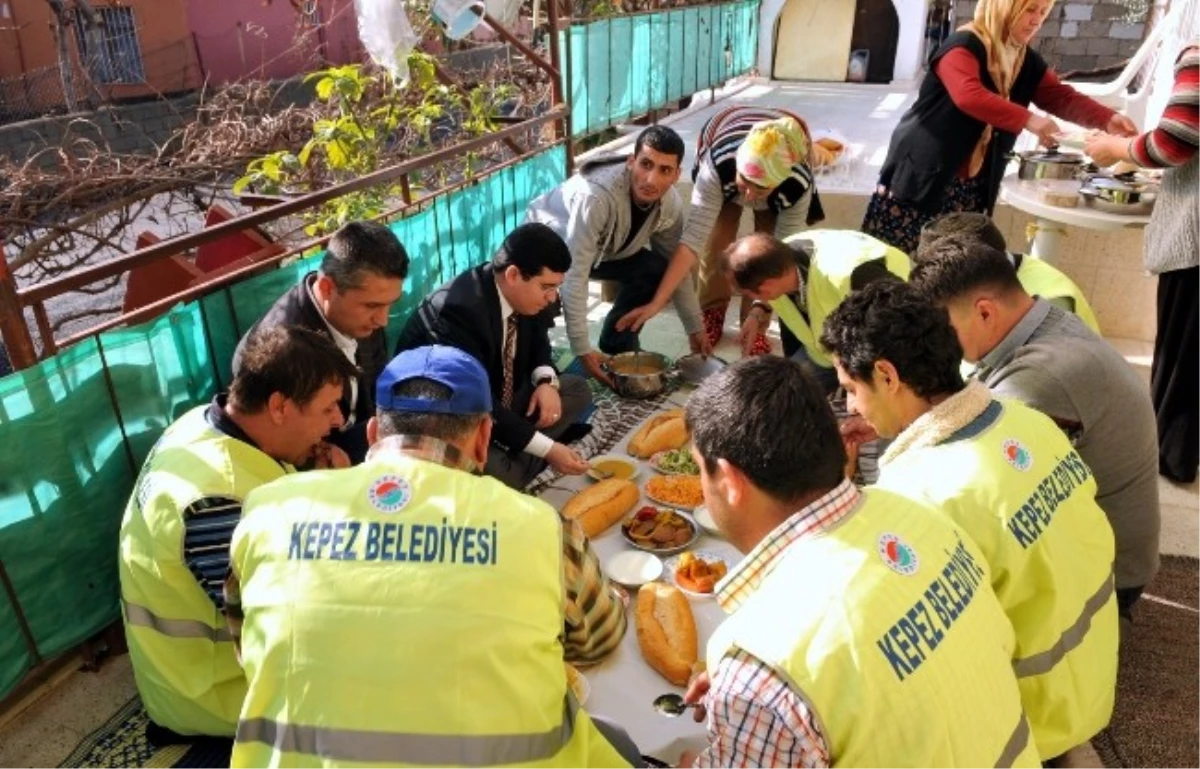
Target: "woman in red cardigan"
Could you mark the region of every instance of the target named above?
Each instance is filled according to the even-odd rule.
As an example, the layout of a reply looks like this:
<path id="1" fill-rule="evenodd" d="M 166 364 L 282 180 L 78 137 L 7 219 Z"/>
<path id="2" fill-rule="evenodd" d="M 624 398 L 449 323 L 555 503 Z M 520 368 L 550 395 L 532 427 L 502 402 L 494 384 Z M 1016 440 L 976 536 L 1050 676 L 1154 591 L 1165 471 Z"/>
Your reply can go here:
<path id="1" fill-rule="evenodd" d="M 863 231 L 910 254 L 916 248 L 922 226 L 941 214 L 958 211 L 992 212 L 1009 153 L 1022 129 L 1036 134 L 1043 145 L 1052 146 L 1060 128 L 1054 119 L 1031 113 L 1029 103 L 1064 120 L 1121 135 L 1134 136 L 1137 127 L 1128 119 L 1061 82 L 1037 52 L 1028 47 L 1053 6 L 1053 0 L 979 0 L 973 21 L 952 34 L 932 57 L 915 104 L 904 114 L 893 134 L 875 194 L 871 198 L 862 227 Z"/>

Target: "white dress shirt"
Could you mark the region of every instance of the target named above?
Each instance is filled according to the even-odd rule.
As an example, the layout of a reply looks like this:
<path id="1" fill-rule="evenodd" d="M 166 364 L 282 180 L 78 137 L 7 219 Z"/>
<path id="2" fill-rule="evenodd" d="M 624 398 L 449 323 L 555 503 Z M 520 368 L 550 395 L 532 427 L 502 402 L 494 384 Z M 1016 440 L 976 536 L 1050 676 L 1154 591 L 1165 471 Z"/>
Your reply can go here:
<path id="1" fill-rule="evenodd" d="M 544 458 L 554 444 L 554 440 L 538 430 L 531 438 L 528 444 L 524 447 L 523 451 L 539 458 Z M 506 330 L 507 320 L 515 312 L 498 286 L 497 287 L 501 310 L 500 325 L 503 334 Z M 536 386 L 538 380 L 547 377 L 557 380 L 557 373 L 552 367 L 543 365 L 534 369 L 530 383 Z"/>
<path id="2" fill-rule="evenodd" d="M 357 341 L 341 332 L 332 326 L 321 310 L 320 305 L 313 291 L 313 284 L 307 287 L 309 295 L 312 300 L 336 345 L 346 356 L 350 363 L 357 366 L 356 356 L 357 352 Z M 356 411 L 358 392 L 358 379 L 351 377 L 350 382 L 349 413 L 345 419 L 343 430 L 348 428 L 354 424 Z"/>

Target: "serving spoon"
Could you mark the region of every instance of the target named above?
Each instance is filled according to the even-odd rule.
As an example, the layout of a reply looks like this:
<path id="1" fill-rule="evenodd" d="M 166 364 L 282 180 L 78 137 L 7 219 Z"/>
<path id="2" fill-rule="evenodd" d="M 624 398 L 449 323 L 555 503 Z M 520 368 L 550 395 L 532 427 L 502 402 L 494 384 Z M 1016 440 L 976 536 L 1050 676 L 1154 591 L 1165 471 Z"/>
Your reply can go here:
<path id="1" fill-rule="evenodd" d="M 661 714 L 670 717 L 677 717 L 683 714 L 687 709 L 698 707 L 701 703 L 685 703 L 680 695 L 672 693 L 668 693 L 658 696 L 652 703 L 654 708 Z"/>

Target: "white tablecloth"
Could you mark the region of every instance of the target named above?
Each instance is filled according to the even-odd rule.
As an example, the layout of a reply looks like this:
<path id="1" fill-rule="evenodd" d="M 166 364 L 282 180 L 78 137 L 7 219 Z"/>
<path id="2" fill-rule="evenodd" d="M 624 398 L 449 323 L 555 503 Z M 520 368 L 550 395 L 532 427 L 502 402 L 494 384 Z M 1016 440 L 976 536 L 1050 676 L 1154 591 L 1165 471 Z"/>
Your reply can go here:
<path id="1" fill-rule="evenodd" d="M 669 683 L 645 662 L 638 647 L 633 609 L 634 600 L 628 609 L 628 629 L 620 647 L 599 665 L 581 670 L 590 685 L 590 695 L 583 708 L 589 712 L 606 717 L 624 727 L 643 753 L 675 764 L 684 749 L 697 751 L 705 747 L 704 725 L 693 722 L 691 710 L 676 719 L 657 714 L 651 704 L 658 695 L 670 692 L 682 694 L 684 690 Z M 726 616 L 712 598 L 691 600 L 697 628 L 700 660 L 704 658 L 707 641 Z M 559 510 L 572 495 L 573 491 L 586 487 L 591 482 L 582 477 L 563 477 L 539 496 Z M 616 524 L 592 542 L 602 565 L 615 554 L 630 548 L 621 534 L 620 525 Z M 726 541 L 703 533 L 692 549 L 713 551 L 723 557 L 732 568 L 742 556 Z M 640 462 L 640 473 L 635 480 L 641 490 L 654 472 L 646 462 Z M 609 453 L 624 455 L 630 432 Z M 651 503 L 644 495 L 637 507 Z M 678 404 L 667 403 L 663 409 L 672 408 Z M 682 394 L 678 393 L 673 397 L 682 401 Z M 669 582 L 669 576 L 664 573 L 663 580 Z"/>

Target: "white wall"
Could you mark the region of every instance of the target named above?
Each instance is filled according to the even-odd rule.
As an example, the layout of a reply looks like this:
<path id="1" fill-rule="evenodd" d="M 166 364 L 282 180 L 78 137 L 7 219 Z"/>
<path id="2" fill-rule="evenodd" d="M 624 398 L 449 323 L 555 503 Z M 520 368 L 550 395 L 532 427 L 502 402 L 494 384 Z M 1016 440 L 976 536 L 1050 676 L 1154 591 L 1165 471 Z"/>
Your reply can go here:
<path id="1" fill-rule="evenodd" d="M 928 0 L 893 0 L 899 19 L 899 36 L 894 71 L 894 80 L 914 80 L 921 74 L 921 53 Z M 773 48 L 775 40 L 775 27 L 786 0 L 763 0 L 760 9 L 760 20 L 759 47 L 757 59 L 759 74 L 765 77 L 772 77 Z"/>

